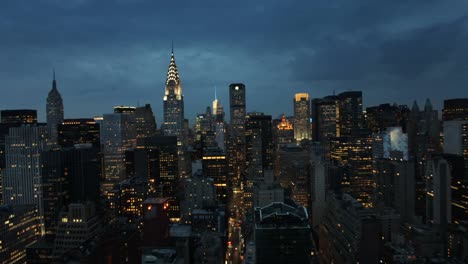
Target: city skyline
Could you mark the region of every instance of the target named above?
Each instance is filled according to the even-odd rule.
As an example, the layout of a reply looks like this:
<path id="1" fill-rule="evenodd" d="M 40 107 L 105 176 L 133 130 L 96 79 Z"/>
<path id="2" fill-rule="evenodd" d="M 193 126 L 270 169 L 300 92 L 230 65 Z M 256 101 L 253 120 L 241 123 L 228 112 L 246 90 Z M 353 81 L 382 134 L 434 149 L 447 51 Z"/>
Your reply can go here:
<path id="1" fill-rule="evenodd" d="M 65 3 L 50 0 L 37 3 L 16 1 L 6 2 L 1 12 L 0 33 L 5 36 L 0 53 L 6 59 L 0 65 L 0 84 L 6 88 L 0 100 L 1 109 L 37 108 L 40 121 L 45 121 L 45 101 L 52 77 L 52 69 L 56 67 L 58 87 L 64 102 L 65 118 L 90 117 L 111 112 L 114 105 L 152 104 L 158 124 L 162 124 L 162 95 L 172 39 L 183 81 L 186 100 L 186 117 L 192 120 L 210 104 L 217 86 L 220 104 L 228 105 L 228 84 L 238 82 L 246 84 L 248 112 L 261 111 L 276 117 L 283 113 L 292 116 L 293 108 L 290 102 L 296 92 L 308 92 L 313 99 L 351 90 L 363 90 L 364 107 L 393 102 L 410 105 L 415 99 L 421 106 L 429 93 L 435 109 L 441 109 L 443 99 L 464 97 L 463 87 L 468 81 L 464 73 L 464 60 L 468 55 L 462 48 L 468 41 L 466 8 L 467 2 L 456 1 L 449 4 L 436 2 L 430 5 L 415 1 L 403 5 L 386 3 L 382 6 L 365 0 L 353 3 L 337 2 L 333 4 L 301 2 L 295 5 L 282 2 L 229 3 L 228 9 L 218 2 L 186 3 L 177 22 L 164 25 L 172 6 L 144 1 L 120 1 L 111 6 L 95 1 L 69 1 Z M 106 6 L 106 14 L 99 13 Z M 44 20 L 52 14 L 54 19 Z M 368 14 L 364 19 L 360 14 Z"/>

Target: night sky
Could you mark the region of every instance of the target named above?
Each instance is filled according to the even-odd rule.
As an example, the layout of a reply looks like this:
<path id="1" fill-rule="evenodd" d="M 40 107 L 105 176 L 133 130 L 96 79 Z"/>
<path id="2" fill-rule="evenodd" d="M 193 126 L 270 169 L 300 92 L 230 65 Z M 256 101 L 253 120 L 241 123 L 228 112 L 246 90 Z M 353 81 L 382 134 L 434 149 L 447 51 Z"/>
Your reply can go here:
<path id="1" fill-rule="evenodd" d="M 421 107 L 427 97 L 431 98 L 435 107 L 440 108 L 444 98 L 468 97 L 468 0 L 387 0 L 312 0 L 304 1 L 282 0 L 229 1 L 219 0 L 182 1 L 130 0 L 2 0 L 0 4 L 0 109 L 30 108 L 38 110 L 40 119 L 45 120 L 45 100 L 51 87 L 52 70 L 55 66 L 59 90 L 64 101 L 65 117 L 90 117 L 111 112 L 113 106 L 151 103 L 159 126 L 162 118 L 162 99 L 172 40 L 180 74 L 186 108 L 185 116 L 191 120 L 212 102 L 216 85 L 221 103 L 228 113 L 228 84 L 241 81 L 247 86 L 247 111 L 263 111 L 276 117 L 281 113 L 292 114 L 293 93 L 309 92 L 312 98 L 324 96 L 349 90 L 363 90 L 364 106 L 396 102 L 409 105 L 416 98 Z"/>

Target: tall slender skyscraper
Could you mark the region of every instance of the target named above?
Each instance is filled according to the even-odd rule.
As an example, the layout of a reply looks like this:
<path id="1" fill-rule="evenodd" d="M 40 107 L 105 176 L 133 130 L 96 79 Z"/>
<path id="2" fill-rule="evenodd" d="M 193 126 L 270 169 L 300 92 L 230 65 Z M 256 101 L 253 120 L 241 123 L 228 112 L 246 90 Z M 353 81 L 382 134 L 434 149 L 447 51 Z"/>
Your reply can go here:
<path id="1" fill-rule="evenodd" d="M 46 109 L 47 117 L 47 124 L 51 131 L 51 141 L 57 144 L 57 129 L 58 125 L 62 124 L 64 119 L 64 111 L 62 98 L 57 88 L 57 83 L 55 77 L 55 70 L 53 76 L 52 88 L 48 94 L 47 101 Z"/>
<path id="2" fill-rule="evenodd" d="M 311 135 L 312 129 L 311 131 L 310 119 L 311 115 L 310 114 L 310 99 L 308 93 L 296 93 L 294 100 L 294 133 L 296 141 L 300 142 L 300 141 L 305 139 L 309 140 L 312 138 Z"/>
<path id="3" fill-rule="evenodd" d="M 47 100 L 47 123 L 49 124 L 53 124 L 57 125 L 62 123 L 63 121 L 64 115 L 63 102 L 60 94 L 57 88 L 57 83 L 55 77 L 55 70 L 53 76 L 52 88 L 48 95 Z"/>
<path id="4" fill-rule="evenodd" d="M 245 127 L 246 105 L 246 94 L 245 85 L 241 83 L 234 83 L 229 86 L 230 106 L 230 129 L 229 136 L 230 134 L 229 147 L 229 162 L 230 172 L 236 188 L 243 179 L 245 172 Z"/>
<path id="5" fill-rule="evenodd" d="M 172 48 L 171 56 L 171 60 L 169 65 L 168 70 L 165 87 L 165 92 L 163 100 L 164 100 L 163 104 L 164 120 L 163 127 L 164 135 L 169 136 L 178 136 L 178 145 L 182 145 L 184 142 L 184 105 L 182 90 L 181 84 L 178 71 L 175 60 L 173 49 Z"/>

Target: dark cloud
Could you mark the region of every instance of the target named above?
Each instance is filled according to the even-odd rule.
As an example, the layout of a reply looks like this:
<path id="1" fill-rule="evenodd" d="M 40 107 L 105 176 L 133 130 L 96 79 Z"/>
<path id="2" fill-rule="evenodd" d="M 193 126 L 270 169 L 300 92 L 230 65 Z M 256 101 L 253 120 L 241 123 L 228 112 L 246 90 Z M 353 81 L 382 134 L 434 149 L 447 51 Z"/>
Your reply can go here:
<path id="1" fill-rule="evenodd" d="M 60 90 L 64 98 L 67 116 L 92 116 L 111 111 L 114 104 L 151 103 L 161 121 L 163 86 L 169 58 L 170 42 L 174 40 L 177 62 L 181 75 L 188 118 L 193 119 L 196 112 L 202 112 L 210 103 L 216 85 L 222 102 L 228 110 L 227 86 L 232 82 L 245 82 L 248 88 L 248 110 L 262 111 L 276 116 L 281 112 L 292 113 L 291 99 L 295 92 L 308 91 L 314 97 L 324 96 L 336 91 L 355 89 L 364 90 L 364 102 L 368 105 L 395 101 L 407 103 L 422 96 L 437 98 L 433 105 L 440 106 L 442 98 L 467 96 L 465 90 L 467 83 L 468 35 L 467 26 L 468 2 L 461 0 L 446 1 L 428 0 L 403 1 L 348 0 L 286 1 L 273 0 L 255 1 L 178 1 L 120 0 L 116 1 L 96 0 L 44 0 L 40 1 L 6 0 L 0 4 L 0 85 L 2 89 L 0 108 L 35 107 L 44 117 L 45 98 L 50 87 L 51 68 L 57 68 Z"/>

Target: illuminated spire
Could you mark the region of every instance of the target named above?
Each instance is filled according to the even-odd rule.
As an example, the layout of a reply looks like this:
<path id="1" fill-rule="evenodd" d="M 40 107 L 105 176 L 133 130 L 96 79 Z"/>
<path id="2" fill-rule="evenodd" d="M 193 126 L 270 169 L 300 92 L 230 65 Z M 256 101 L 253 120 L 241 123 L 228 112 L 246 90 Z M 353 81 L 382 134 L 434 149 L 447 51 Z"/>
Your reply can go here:
<path id="1" fill-rule="evenodd" d="M 179 96 L 182 96 L 182 92 L 178 70 L 176 65 L 173 47 L 173 45 L 172 44 L 171 53 L 171 58 L 170 63 L 168 69 L 166 81 L 166 88 L 165 95 L 169 94 L 169 86 L 171 86 L 170 89 L 174 89 L 174 93 Z"/>

